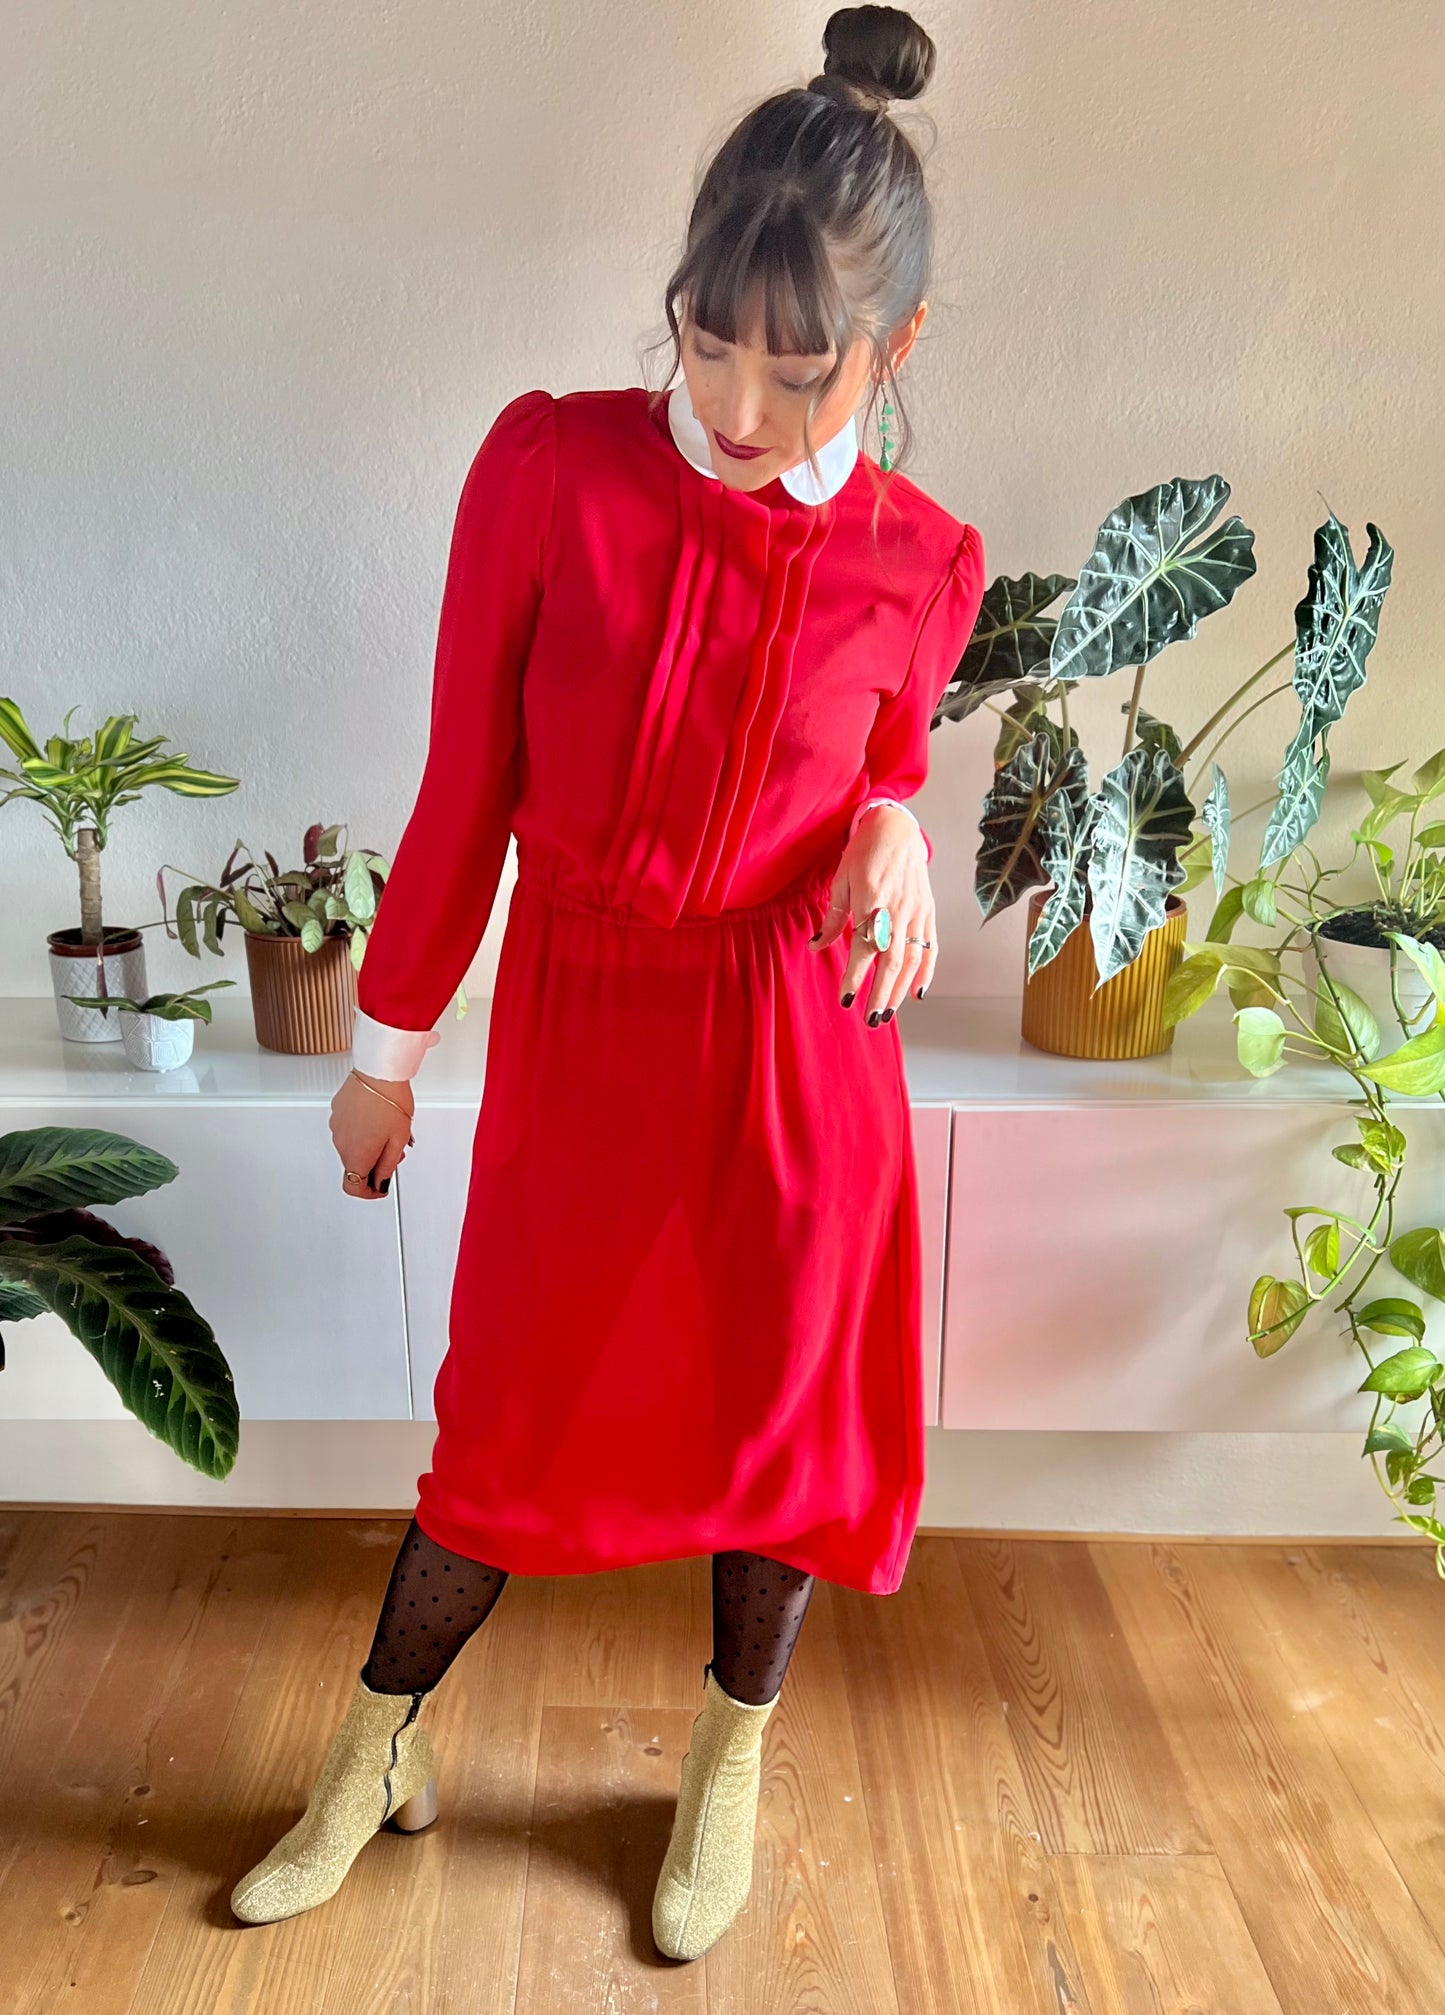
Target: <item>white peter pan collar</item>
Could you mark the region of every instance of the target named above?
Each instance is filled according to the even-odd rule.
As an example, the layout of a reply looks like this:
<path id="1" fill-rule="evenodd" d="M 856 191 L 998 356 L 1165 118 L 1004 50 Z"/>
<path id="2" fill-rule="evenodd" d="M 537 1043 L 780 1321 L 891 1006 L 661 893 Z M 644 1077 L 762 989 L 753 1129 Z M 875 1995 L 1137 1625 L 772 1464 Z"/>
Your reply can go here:
<path id="1" fill-rule="evenodd" d="M 819 484 L 806 460 L 782 472 L 779 479 L 790 494 L 802 502 L 816 504 L 835 495 L 845 485 L 858 459 L 859 447 L 855 418 L 851 415 L 843 428 L 816 452 L 822 480 Z M 693 411 L 685 376 L 671 390 L 666 411 L 673 440 L 687 461 L 705 475 L 720 481 L 712 464 L 707 432 Z"/>

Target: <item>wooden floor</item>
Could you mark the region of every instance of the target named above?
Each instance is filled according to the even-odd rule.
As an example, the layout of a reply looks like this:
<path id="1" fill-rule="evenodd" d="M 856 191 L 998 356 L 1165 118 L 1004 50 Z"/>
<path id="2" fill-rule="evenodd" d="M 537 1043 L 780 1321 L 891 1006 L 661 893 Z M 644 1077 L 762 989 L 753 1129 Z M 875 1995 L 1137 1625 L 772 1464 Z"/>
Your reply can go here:
<path id="1" fill-rule="evenodd" d="M 516 1578 L 427 1708 L 441 1757 L 441 1820 L 422 1836 L 377 1835 L 329 1905 L 273 1927 L 240 1927 L 228 1913 L 229 1888 L 300 1812 L 369 1640 L 402 1521 L 0 1511 L 0 2003 L 5 2015 L 373 2015 L 613 2015 L 674 2010 L 706 2015 L 1433 2015 L 1445 1998 L 1445 1596 L 1428 1547 L 917 1538 L 903 1590 L 883 1599 L 819 1584 L 767 1736 L 752 1899 L 713 1952 L 690 1966 L 661 1960 L 650 1943 L 649 1904 L 710 1642 L 707 1560 L 548 1580 Z"/>

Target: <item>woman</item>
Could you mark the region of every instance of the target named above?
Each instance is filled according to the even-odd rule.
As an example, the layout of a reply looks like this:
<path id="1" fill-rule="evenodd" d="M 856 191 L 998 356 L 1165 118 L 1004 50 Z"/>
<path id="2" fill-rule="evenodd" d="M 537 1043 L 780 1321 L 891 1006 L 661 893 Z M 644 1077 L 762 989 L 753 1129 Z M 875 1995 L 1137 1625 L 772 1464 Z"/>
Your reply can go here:
<path id="1" fill-rule="evenodd" d="M 325 1901 L 382 1822 L 412 1831 L 435 1816 L 434 1759 L 418 1710 L 514 1573 L 566 1574 L 711 1552 L 714 1638 L 652 1915 L 659 1950 L 691 1959 L 716 1942 L 749 1894 L 763 1733 L 818 1574 L 875 1594 L 901 1584 L 922 1490 L 919 1222 L 897 1009 L 929 984 L 937 948 L 926 835 L 902 802 L 925 778 L 931 717 L 971 635 L 984 585 L 981 537 L 910 483 L 860 451 L 856 413 L 889 391 L 923 321 L 932 224 L 917 153 L 884 109 L 926 85 L 935 48 L 907 13 L 866 5 L 830 17 L 823 74 L 760 104 L 723 143 L 700 187 L 666 309 L 683 376 L 672 391 L 523 392 L 494 420 L 462 488 L 441 614 L 426 765 L 360 971 L 352 1072 L 330 1121 L 350 1194 L 380 1196 L 411 1141 L 412 1079 L 485 929 L 511 832 L 519 864 L 499 960 L 446 1355 L 434 1386 L 438 1432 L 370 1650 L 303 1817 L 232 1893 L 237 1916 L 267 1922 Z"/>

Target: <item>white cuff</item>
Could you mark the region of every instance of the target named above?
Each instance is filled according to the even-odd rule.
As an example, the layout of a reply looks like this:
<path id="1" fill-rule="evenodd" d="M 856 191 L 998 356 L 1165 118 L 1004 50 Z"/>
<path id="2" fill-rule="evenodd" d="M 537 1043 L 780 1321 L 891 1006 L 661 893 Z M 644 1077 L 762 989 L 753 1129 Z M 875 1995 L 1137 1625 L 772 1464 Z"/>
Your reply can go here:
<path id="1" fill-rule="evenodd" d="M 352 1046 L 353 1066 L 367 1075 L 387 1080 L 408 1080 L 415 1076 L 427 1049 L 440 1041 L 440 1031 L 413 1031 L 400 1029 L 376 1020 L 358 1007 L 354 1010 Z"/>
<path id="2" fill-rule="evenodd" d="M 872 797 L 860 806 L 853 816 L 849 830 L 849 838 L 852 838 L 863 815 L 871 806 L 882 804 L 892 805 L 904 811 L 919 824 L 917 814 L 912 811 L 910 807 L 895 798 L 885 797 Z"/>

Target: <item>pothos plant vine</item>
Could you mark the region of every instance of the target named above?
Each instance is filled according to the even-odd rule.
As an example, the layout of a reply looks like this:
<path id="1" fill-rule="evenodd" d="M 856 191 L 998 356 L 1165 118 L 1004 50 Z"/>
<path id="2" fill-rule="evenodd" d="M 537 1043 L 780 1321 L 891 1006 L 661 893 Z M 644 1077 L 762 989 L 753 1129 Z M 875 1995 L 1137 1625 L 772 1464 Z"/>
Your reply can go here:
<path id="1" fill-rule="evenodd" d="M 1334 1158 L 1364 1176 L 1373 1198 L 1358 1216 L 1315 1203 L 1287 1207 L 1296 1268 L 1293 1278 L 1264 1273 L 1253 1284 L 1247 1307 L 1248 1340 L 1262 1358 L 1282 1349 L 1316 1307 L 1331 1303 L 1368 1367 L 1358 1391 L 1374 1396 L 1363 1450 L 1399 1521 L 1434 1542 L 1437 1572 L 1445 1579 L 1445 1532 L 1433 1463 L 1445 1453 L 1445 1364 L 1425 1345 L 1425 1305 L 1374 1278 L 1384 1263 L 1428 1301 L 1445 1302 L 1445 1230 L 1434 1223 L 1399 1225 L 1399 1194 L 1410 1144 L 1391 1099 L 1445 1097 L 1445 957 L 1445 820 L 1420 821 L 1445 793 L 1445 749 L 1414 770 L 1409 792 L 1390 783 L 1399 767 L 1362 773 L 1372 806 L 1353 833 L 1351 859 L 1341 868 L 1324 868 L 1308 844 L 1225 891 L 1202 943 L 1189 945 L 1166 994 L 1165 1019 L 1176 1023 L 1202 1008 L 1223 980 L 1233 1002 L 1240 1062 L 1255 1077 L 1270 1077 L 1292 1058 L 1331 1065 L 1355 1083 L 1356 1138 L 1333 1147 Z M 1329 924 L 1343 913 L 1328 897 L 1326 885 L 1364 859 L 1375 884 L 1375 897 L 1363 912 L 1425 981 L 1423 1007 L 1411 1008 L 1391 960 L 1391 1001 L 1401 1040 L 1391 1049 L 1369 1004 L 1329 970 Z M 1266 926 L 1284 924 L 1283 936 L 1271 947 L 1235 945 L 1232 931 L 1246 917 Z M 1397 1417 L 1400 1407 L 1427 1401 L 1413 1429 Z M 1403 845 L 1384 838 L 1402 819 L 1408 822 Z"/>
<path id="2" fill-rule="evenodd" d="M 1035 886 L 1050 890 L 1027 944 L 1030 975 L 1057 956 L 1076 927 L 1088 921 L 1100 986 L 1138 956 L 1148 932 L 1164 921 L 1170 896 L 1213 870 L 1222 888 L 1232 816 L 1227 780 L 1216 759 L 1222 742 L 1251 712 L 1293 688 L 1301 716 L 1285 755 L 1265 849 L 1266 862 L 1282 860 L 1316 821 L 1329 765 L 1328 734 L 1359 684 L 1393 555 L 1374 525 L 1366 559 L 1357 569 L 1346 529 L 1332 513 L 1317 532 L 1308 592 L 1296 609 L 1296 637 L 1244 679 L 1187 740 L 1142 705 L 1146 667 L 1170 644 L 1195 636 L 1200 620 L 1226 606 L 1255 569 L 1252 533 L 1235 514 L 1215 524 L 1230 494 L 1228 482 L 1217 476 L 1174 479 L 1119 504 L 1099 526 L 1093 553 L 1076 579 L 1057 574 L 997 578 L 986 593 L 968 649 L 938 704 L 932 726 L 987 706 L 1001 716 L 993 782 L 983 805 L 974 891 L 986 922 Z M 1091 791 L 1087 760 L 1068 710 L 1073 687 L 1132 669 L 1120 760 Z M 1293 674 L 1261 693 L 1258 688 L 1292 651 Z M 1056 617 L 1047 613 L 1064 593 L 1069 597 Z"/>

